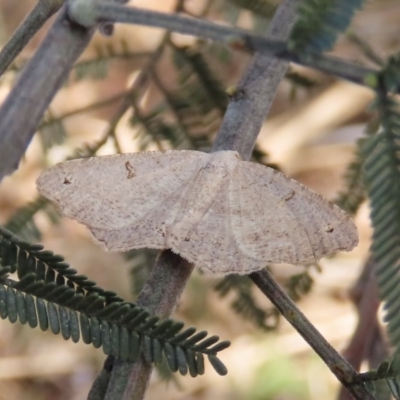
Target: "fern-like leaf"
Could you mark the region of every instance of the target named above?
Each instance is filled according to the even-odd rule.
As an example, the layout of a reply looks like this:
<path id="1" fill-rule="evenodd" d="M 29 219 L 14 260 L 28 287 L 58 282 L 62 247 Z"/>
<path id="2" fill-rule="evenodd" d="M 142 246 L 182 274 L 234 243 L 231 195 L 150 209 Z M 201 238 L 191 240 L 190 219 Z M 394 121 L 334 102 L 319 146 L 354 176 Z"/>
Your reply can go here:
<path id="1" fill-rule="evenodd" d="M 171 370 L 195 376 L 204 372 L 203 360 L 206 355 L 217 372 L 222 375 L 226 374 L 226 368 L 216 355 L 231 344 L 220 340 L 218 336 L 209 336 L 206 331 L 196 332 L 195 327 L 183 330 L 184 324 L 170 320 L 160 321 L 159 317 L 150 315 L 148 311 L 130 302 L 126 302 L 114 293 L 100 288 L 95 283 L 68 266 L 61 257 L 43 249 L 42 245 L 33 245 L 19 239 L 9 231 L 0 227 L 0 317 L 14 323 L 18 322 L 34 327 L 38 326 L 43 330 L 50 330 L 55 334 L 61 334 L 64 339 L 71 339 L 75 342 L 80 340 L 97 348 L 102 347 L 104 353 L 126 360 L 135 361 L 142 354 L 147 361 L 161 365 L 164 356 Z M 18 281 L 8 278 L 7 274 L 17 272 Z"/>
<path id="2" fill-rule="evenodd" d="M 400 345 L 400 319 L 398 311 L 400 307 L 398 292 L 400 285 L 400 207 L 399 203 L 400 193 L 400 112 L 399 105 L 393 100 L 385 95 L 387 88 L 383 88 L 379 95 L 376 103 L 381 116 L 382 130 L 375 136 L 366 141 L 363 148 L 366 160 L 364 164 L 365 172 L 365 179 L 371 204 L 371 218 L 374 229 L 371 250 L 378 267 L 376 271 L 380 296 L 385 302 L 387 328 L 389 339 L 398 352 Z"/>
<path id="3" fill-rule="evenodd" d="M 299 53 L 317 53 L 326 51 L 331 49 L 336 41 L 338 34 L 343 33 L 348 27 L 355 12 L 361 7 L 366 0 L 305 0 L 300 5 L 298 9 L 298 19 L 293 28 L 290 35 L 289 45 L 289 49 Z"/>
<path id="4" fill-rule="evenodd" d="M 265 0 L 227 0 L 228 2 L 237 7 L 250 11 L 256 15 L 259 16 L 270 19 L 273 15 L 277 8 L 279 4 L 277 1 Z"/>

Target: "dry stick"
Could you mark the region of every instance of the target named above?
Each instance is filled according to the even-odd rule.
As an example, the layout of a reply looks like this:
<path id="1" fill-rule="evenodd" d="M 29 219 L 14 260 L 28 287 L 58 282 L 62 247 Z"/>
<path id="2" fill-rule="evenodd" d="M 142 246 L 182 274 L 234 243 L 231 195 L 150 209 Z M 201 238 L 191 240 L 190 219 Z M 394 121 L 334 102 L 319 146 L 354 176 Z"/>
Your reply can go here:
<path id="1" fill-rule="evenodd" d="M 25 67 L 16 84 L 4 102 L 0 110 L 0 182 L 3 177 L 16 169 L 30 142 L 44 113 L 55 94 L 67 78 L 74 63 L 88 44 L 94 32 L 94 28 L 88 29 L 71 22 L 67 14 L 65 5 L 58 17 L 33 57 Z"/>
<path id="2" fill-rule="evenodd" d="M 304 57 L 289 50 L 285 41 L 256 35 L 249 31 L 221 25 L 207 21 L 189 17 L 158 12 L 132 7 L 127 7 L 96 0 L 91 0 L 90 11 L 86 11 L 90 17 L 86 23 L 102 22 L 104 21 L 126 23 L 157 27 L 184 34 L 227 43 L 232 45 L 241 50 L 254 51 L 313 68 L 331 74 L 358 84 L 368 86 L 368 75 L 377 74 L 377 70 L 360 66 L 346 61 L 340 58 L 316 54 L 308 54 Z M 77 19 L 82 11 L 78 4 L 74 10 Z M 77 3 L 87 2 L 89 0 L 76 0 Z"/>
<path id="3" fill-rule="evenodd" d="M 250 49 L 308 65 L 364 85 L 370 74 L 376 74 L 375 70 L 361 67 L 336 59 L 318 55 L 310 56 L 300 60 L 298 56 L 287 51 L 285 42 L 269 40 L 242 30 L 226 27 L 192 18 L 159 13 L 92 0 L 71 0 L 68 5 L 68 15 L 83 24 L 88 24 L 88 28 L 70 22 L 65 7 L 33 58 L 24 70 L 14 88 L 5 101 L 0 112 L 0 158 L 2 162 L 0 166 L 0 181 L 16 169 L 48 104 L 65 79 L 72 64 L 84 49 L 92 35 L 96 22 L 124 22 L 163 27 L 174 31 L 236 44 L 243 49 Z"/>
<path id="4" fill-rule="evenodd" d="M 0 52 L 0 76 L 4 75 L 3 74 L 15 58 L 50 17 L 59 10 L 64 2 L 64 0 L 39 0 L 35 6 L 18 28 Z"/>
<path id="5" fill-rule="evenodd" d="M 375 400 L 374 396 L 369 392 L 353 367 L 329 344 L 312 324 L 306 318 L 276 282 L 267 270 L 250 274 L 251 279 L 279 310 L 287 320 L 301 335 L 328 366 L 341 383 L 342 383 L 355 399 L 362 400 Z"/>
<path id="6" fill-rule="evenodd" d="M 162 318 L 167 318 L 173 313 L 178 303 L 180 298 L 194 267 L 195 266 L 169 250 L 161 252 L 144 287 L 139 296 L 137 304 Z M 134 364 L 116 360 L 113 369 L 105 400 L 116 400 L 120 399 L 127 400 L 135 399 L 139 400 L 143 398 L 151 375 L 152 365 L 146 362 L 142 355 L 141 358 Z"/>

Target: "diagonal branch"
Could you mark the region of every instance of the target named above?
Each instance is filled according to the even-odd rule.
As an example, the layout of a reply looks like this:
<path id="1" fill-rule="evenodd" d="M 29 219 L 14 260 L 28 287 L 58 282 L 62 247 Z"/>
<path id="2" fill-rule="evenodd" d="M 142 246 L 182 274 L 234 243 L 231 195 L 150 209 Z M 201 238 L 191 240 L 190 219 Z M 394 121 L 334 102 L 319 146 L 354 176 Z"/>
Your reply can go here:
<path id="1" fill-rule="evenodd" d="M 87 29 L 71 22 L 64 6 L 55 22 L 33 57 L 25 67 L 16 84 L 4 102 L 0 110 L 0 182 L 3 177 L 16 169 L 30 142 L 44 113 L 55 94 L 67 78 L 74 63 L 88 44 L 94 32 L 94 28 Z"/>
<path id="2" fill-rule="evenodd" d="M 369 393 L 357 372 L 325 339 L 313 325 L 308 320 L 287 295 L 280 287 L 267 270 L 250 274 L 251 279 L 279 310 L 285 318 L 301 335 L 327 365 L 342 384 L 352 394 L 355 399 L 362 400 L 374 400 L 374 396 Z"/>
<path id="3" fill-rule="evenodd" d="M 53 14 L 58 11 L 64 2 L 64 0 L 39 0 L 35 6 L 18 28 L 10 39 L 0 51 L 0 75 L 1 77 L 11 63 L 15 58 L 28 43 L 36 33 Z"/>
<path id="4" fill-rule="evenodd" d="M 152 11 L 135 7 L 127 7 L 99 0 L 71 0 L 70 14 L 72 19 L 88 27 L 99 22 L 112 22 L 136 24 L 161 28 L 174 32 L 226 43 L 231 45 L 239 50 L 257 52 L 278 58 L 283 60 L 290 61 L 328 73 L 361 85 L 367 85 L 369 75 L 378 73 L 378 71 L 348 62 L 340 58 L 316 54 L 309 54 L 302 56 L 290 50 L 286 42 L 279 37 L 260 36 L 246 30 L 221 25 L 208 21 L 184 16 Z"/>

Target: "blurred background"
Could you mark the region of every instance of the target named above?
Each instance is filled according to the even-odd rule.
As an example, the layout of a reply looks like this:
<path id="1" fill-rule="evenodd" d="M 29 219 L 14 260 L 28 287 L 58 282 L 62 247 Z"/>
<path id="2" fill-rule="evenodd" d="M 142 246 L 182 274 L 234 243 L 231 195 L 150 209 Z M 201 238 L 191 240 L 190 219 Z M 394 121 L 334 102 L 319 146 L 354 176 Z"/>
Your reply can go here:
<path id="1" fill-rule="evenodd" d="M 85 227 L 58 215 L 51 205 L 40 203 L 34 182 L 42 170 L 71 156 L 152 150 L 195 148 L 206 151 L 217 131 L 228 99 L 224 91 L 238 82 L 250 59 L 250 55 L 231 51 L 223 46 L 175 34 L 166 37 L 163 31 L 142 27 L 116 25 L 112 36 L 96 35 L 61 91 L 56 96 L 18 171 L 3 181 L 0 187 L 0 223 L 27 240 L 44 243 L 45 248 L 63 256 L 71 266 L 94 280 L 103 288 L 115 291 L 126 300 L 134 300 L 154 260 L 155 252 L 106 253 L 93 243 Z M 208 364 L 205 375 L 194 379 L 176 374 L 167 382 L 163 373 L 154 371 L 146 399 L 177 399 L 332 400 L 337 398 L 340 384 L 304 341 L 284 320 L 279 320 L 274 330 L 268 328 L 239 308 L 235 290 L 222 297 L 215 288 L 221 280 L 196 271 L 185 291 L 174 318 L 232 342 L 232 346 L 219 355 L 230 373 L 224 377 L 218 376 Z M 333 201 L 345 190 L 344 174 L 353 159 L 357 139 L 362 137 L 373 116 L 369 108 L 374 95 L 370 90 L 294 65 L 281 84 L 271 111 L 261 130 L 254 155 L 257 161 L 275 165 L 282 171 Z M 105 358 L 101 351 L 81 343 L 75 344 L 53 334 L 0 320 L 0 399 L 84 399 Z M 357 327 L 354 287 L 367 260 L 371 233 L 368 205 L 365 201 L 354 217 L 360 233 L 360 244 L 354 251 L 321 261 L 319 269 L 315 267 L 280 265 L 271 267 L 277 279 L 290 289 L 290 277 L 307 273 L 310 292 L 300 296 L 298 306 L 332 345 L 340 351 L 346 349 Z M 340 37 L 333 54 L 361 64 L 376 67 L 368 56 L 371 51 L 383 60 L 400 49 L 400 3 L 395 0 L 368 1 L 355 18 L 348 33 Z M 179 3 L 187 13 L 261 32 L 265 30 L 279 0 L 259 1 L 265 5 L 257 10 L 245 9 L 239 0 L 189 0 Z M 4 45 L 36 2 L 32 0 L 15 1 L 0 0 L 0 45 Z M 52 18 L 33 39 L 0 81 L 0 102 L 6 97 L 21 69 L 34 52 L 51 24 Z M 168 12 L 176 10 L 178 0 L 131 0 L 130 5 Z M 267 301 L 253 287 L 250 291 L 258 307 L 272 317 L 275 326 L 275 315 Z"/>

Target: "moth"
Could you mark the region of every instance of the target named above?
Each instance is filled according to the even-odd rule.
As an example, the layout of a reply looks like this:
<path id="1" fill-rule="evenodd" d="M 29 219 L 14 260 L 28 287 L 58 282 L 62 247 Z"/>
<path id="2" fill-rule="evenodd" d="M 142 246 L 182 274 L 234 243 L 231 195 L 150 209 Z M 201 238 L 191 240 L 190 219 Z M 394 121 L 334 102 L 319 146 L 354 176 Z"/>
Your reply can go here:
<path id="1" fill-rule="evenodd" d="M 233 151 L 221 151 L 209 154 L 196 151 L 168 151 L 164 152 L 145 152 L 78 159 L 61 163 L 43 173 L 36 182 L 40 193 L 56 204 L 63 214 L 86 225 L 98 243 L 110 251 L 125 251 L 136 248 L 170 249 L 207 272 L 222 275 L 231 273 L 246 274 L 262 269 L 269 263 L 281 263 L 302 264 L 311 263 L 340 250 L 349 251 L 358 244 L 357 230 L 352 220 L 345 212 L 305 186 L 275 170 L 259 164 L 241 160 L 239 154 Z"/>

